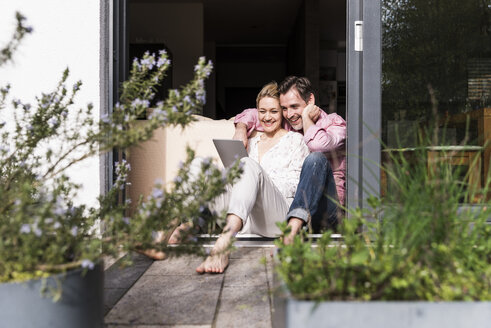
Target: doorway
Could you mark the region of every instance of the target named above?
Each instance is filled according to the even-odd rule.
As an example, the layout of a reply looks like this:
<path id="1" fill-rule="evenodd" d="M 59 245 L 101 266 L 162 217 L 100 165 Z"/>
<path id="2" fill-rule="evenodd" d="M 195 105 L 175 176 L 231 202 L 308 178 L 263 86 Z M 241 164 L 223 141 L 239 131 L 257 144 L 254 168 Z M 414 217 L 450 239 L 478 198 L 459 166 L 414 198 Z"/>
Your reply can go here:
<path id="1" fill-rule="evenodd" d="M 128 48 L 144 44 L 164 44 L 173 56 L 172 80 L 167 82 L 166 88 L 177 88 L 191 79 L 193 75 L 193 68 L 200 56 L 205 56 L 213 62 L 215 69 L 206 83 L 207 102 L 200 114 L 213 119 L 230 118 L 246 108 L 254 107 L 256 98 L 250 96 L 271 80 L 280 81 L 288 75 L 307 76 L 316 90 L 316 103 L 327 113 L 335 112 L 344 118 L 348 124 L 347 155 L 346 206 L 365 206 L 363 201 L 370 194 L 378 194 L 380 177 L 376 169 L 380 162 L 380 147 L 379 140 L 381 104 L 381 35 L 380 2 L 357 0 L 268 0 L 229 1 L 225 0 L 114 0 L 114 87 L 126 79 L 129 65 L 133 59 L 128 54 Z M 355 50 L 355 24 L 363 20 L 363 51 Z"/>
<path id="2" fill-rule="evenodd" d="M 194 66 L 200 56 L 204 56 L 214 63 L 214 71 L 207 83 L 207 102 L 201 114 L 214 119 L 229 118 L 239 113 L 246 108 L 255 107 L 255 96 L 250 97 L 265 84 L 273 80 L 280 82 L 287 75 L 307 76 L 316 88 L 318 105 L 327 112 L 335 112 L 346 118 L 346 0 L 294 0 L 288 1 L 274 0 L 268 1 L 258 0 L 238 1 L 216 0 L 185 1 L 165 0 L 129 0 L 127 7 L 127 41 L 129 49 L 140 48 L 144 45 L 164 44 L 174 57 L 172 77 L 165 88 L 177 88 L 192 78 Z M 129 66 L 133 58 L 129 55 L 124 63 Z"/>

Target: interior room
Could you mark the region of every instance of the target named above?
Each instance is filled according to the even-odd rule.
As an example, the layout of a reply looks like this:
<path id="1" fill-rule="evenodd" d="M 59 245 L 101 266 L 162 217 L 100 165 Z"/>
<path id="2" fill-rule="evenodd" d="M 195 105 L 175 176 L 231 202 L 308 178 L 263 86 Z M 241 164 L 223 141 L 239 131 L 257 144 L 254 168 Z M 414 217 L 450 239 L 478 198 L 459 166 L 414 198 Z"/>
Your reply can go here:
<path id="1" fill-rule="evenodd" d="M 214 70 L 207 84 L 207 102 L 201 114 L 214 119 L 229 118 L 247 108 L 254 107 L 257 93 L 263 85 L 273 80 L 280 82 L 287 75 L 307 76 L 317 90 L 316 103 L 327 112 L 336 112 L 345 118 L 346 104 L 346 0 L 246 0 L 229 1 L 225 0 L 130 0 L 128 8 L 129 61 L 147 50 L 153 51 L 164 48 L 169 52 L 173 64 L 166 81 L 161 87 L 158 97 L 165 95 L 168 88 L 176 88 L 190 80 L 193 75 L 193 67 L 201 55 L 214 62 Z"/>

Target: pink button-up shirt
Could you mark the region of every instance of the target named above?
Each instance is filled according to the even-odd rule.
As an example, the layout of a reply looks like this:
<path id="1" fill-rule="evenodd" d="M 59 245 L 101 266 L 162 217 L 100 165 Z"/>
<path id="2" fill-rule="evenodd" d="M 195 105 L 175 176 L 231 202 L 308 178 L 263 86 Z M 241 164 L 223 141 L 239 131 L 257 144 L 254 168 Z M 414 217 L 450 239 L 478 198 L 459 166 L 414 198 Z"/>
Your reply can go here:
<path id="1" fill-rule="evenodd" d="M 346 133 L 346 122 L 342 117 L 334 113 L 330 114 L 321 111 L 321 114 L 315 125 L 311 126 L 305 133 L 303 130 L 297 131 L 304 134 L 304 140 L 311 152 L 323 152 L 330 162 L 332 168 L 337 190 L 338 197 L 341 204 L 345 204 L 345 185 L 346 163 L 345 149 Z M 234 124 L 241 123 L 246 124 L 248 136 L 255 130 L 260 131 L 264 131 L 259 121 L 257 109 L 250 108 L 235 116 Z M 283 122 L 284 128 L 289 131 L 295 131 L 285 119 Z"/>

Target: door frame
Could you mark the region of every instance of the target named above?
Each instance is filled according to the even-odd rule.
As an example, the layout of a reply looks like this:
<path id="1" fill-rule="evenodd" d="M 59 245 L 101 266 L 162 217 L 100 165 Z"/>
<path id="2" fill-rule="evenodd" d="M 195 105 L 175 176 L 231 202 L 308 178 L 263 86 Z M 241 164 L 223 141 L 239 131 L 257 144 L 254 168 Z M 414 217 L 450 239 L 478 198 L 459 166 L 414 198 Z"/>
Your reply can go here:
<path id="1" fill-rule="evenodd" d="M 381 5 L 380 1 L 347 0 L 347 7 L 347 90 L 347 166 L 346 185 L 347 191 L 346 204 L 347 208 L 366 207 L 369 195 L 379 196 L 380 192 L 381 131 L 381 62 L 382 58 L 381 39 Z M 355 50 L 355 22 L 362 21 L 362 51 Z"/>

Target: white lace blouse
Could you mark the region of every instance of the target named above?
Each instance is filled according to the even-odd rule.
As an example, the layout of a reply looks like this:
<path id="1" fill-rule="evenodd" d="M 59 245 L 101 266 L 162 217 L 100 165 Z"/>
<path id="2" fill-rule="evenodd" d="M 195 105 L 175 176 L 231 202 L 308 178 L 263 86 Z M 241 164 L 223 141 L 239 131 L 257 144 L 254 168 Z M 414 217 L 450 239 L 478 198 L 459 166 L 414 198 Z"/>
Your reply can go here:
<path id="1" fill-rule="evenodd" d="M 285 198 L 293 198 L 296 191 L 300 176 L 302 165 L 309 152 L 308 148 L 303 139 L 303 135 L 297 132 L 290 131 L 281 138 L 276 145 L 275 145 L 262 155 L 261 161 L 259 163 L 258 148 L 258 143 L 260 135 L 250 139 L 249 144 L 249 157 L 257 161 L 266 172 L 274 184 Z"/>

